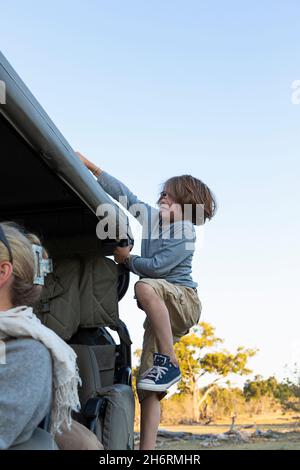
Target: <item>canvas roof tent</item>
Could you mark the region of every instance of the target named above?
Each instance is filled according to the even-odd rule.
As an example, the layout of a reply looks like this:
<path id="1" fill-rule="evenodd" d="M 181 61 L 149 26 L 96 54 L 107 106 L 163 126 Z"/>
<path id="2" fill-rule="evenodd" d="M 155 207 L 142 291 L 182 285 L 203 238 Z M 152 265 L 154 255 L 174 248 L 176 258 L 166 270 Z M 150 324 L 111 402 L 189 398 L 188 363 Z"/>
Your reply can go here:
<path id="1" fill-rule="evenodd" d="M 44 110 L 6 59 L 0 52 L 0 80 L 2 84 L 2 100 L 5 92 L 5 103 L 0 104 L 1 171 L 0 206 L 0 214 L 1 220 L 17 219 L 25 223 L 28 228 L 39 233 L 45 238 L 54 236 L 85 235 L 95 239 L 97 221 L 96 212 L 98 205 L 113 202 L 102 189 L 95 179 L 79 160 L 71 147 Z M 123 244 L 127 244 L 131 234 L 126 217 L 121 213 L 122 217 L 117 219 L 117 232 Z M 105 244 L 106 254 L 110 252 L 108 239 Z"/>

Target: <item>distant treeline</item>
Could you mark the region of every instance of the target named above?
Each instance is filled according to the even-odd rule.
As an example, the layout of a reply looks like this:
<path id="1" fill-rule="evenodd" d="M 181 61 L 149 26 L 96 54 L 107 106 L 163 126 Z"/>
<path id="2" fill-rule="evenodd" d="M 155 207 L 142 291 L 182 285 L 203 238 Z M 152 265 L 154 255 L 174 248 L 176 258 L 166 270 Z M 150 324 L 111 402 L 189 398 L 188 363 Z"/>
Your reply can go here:
<path id="1" fill-rule="evenodd" d="M 294 381 L 286 380 L 279 383 L 275 377 L 264 379 L 260 376 L 256 376 L 253 380 L 246 380 L 243 390 L 231 387 L 228 377 L 249 375 L 253 372 L 248 365 L 250 359 L 258 353 L 257 349 L 240 346 L 234 351 L 229 351 L 223 347 L 224 340 L 216 336 L 214 327 L 207 322 L 201 322 L 175 344 L 175 351 L 181 368 L 182 378 L 177 387 L 177 393 L 169 399 L 162 401 L 162 421 L 178 423 L 187 422 L 205 422 L 225 417 L 233 417 L 239 414 L 255 415 L 281 409 L 283 413 L 290 410 L 300 413 L 300 374 L 296 370 Z M 134 383 L 137 377 L 138 367 L 133 370 Z M 140 358 L 142 350 L 136 350 L 135 355 Z M 139 407 L 136 410 L 138 420 Z M 200 386 L 205 382 L 206 386 Z"/>

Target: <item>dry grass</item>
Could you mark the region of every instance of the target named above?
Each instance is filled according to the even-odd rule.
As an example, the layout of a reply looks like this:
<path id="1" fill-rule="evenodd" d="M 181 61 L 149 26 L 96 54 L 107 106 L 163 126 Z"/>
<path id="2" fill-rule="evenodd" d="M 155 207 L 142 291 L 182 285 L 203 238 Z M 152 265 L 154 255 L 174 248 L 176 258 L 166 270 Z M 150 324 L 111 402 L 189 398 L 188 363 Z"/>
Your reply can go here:
<path id="1" fill-rule="evenodd" d="M 268 439 L 260 437 L 251 438 L 248 442 L 243 443 L 239 442 L 222 442 L 206 446 L 202 445 L 203 441 L 195 440 L 181 440 L 177 441 L 167 440 L 159 441 L 164 443 L 157 448 L 163 450 L 204 450 L 208 449 L 217 450 L 300 450 L 300 417 L 294 413 L 284 414 L 280 412 L 275 412 L 262 415 L 252 416 L 239 416 L 236 422 L 236 428 L 241 430 L 245 427 L 253 426 L 248 431 L 254 430 L 257 428 L 262 431 L 271 430 L 280 434 L 276 435 L 276 439 Z M 176 432 L 187 432 L 195 434 L 220 434 L 229 430 L 231 424 L 230 420 L 221 420 L 218 422 L 207 425 L 161 425 L 160 429 Z"/>
<path id="2" fill-rule="evenodd" d="M 190 441 L 166 442 L 161 446 L 158 447 L 159 450 L 201 450 L 199 451 L 208 450 L 300 450 L 300 432 L 292 432 L 290 433 L 285 433 L 275 440 L 270 439 L 256 438 L 246 443 L 223 443 L 217 446 L 207 447 L 201 446 L 200 441 Z"/>

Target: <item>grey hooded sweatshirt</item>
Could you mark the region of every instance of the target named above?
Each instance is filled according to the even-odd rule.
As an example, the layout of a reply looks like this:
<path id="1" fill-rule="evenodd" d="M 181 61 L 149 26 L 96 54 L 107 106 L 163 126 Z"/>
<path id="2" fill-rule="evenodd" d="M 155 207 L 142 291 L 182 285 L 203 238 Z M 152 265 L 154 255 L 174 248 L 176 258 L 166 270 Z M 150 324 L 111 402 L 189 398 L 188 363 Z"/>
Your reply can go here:
<path id="1" fill-rule="evenodd" d="M 192 271 L 192 261 L 195 248 L 196 235 L 193 223 L 187 220 L 179 221 L 164 226 L 159 214 L 159 210 L 138 199 L 122 182 L 103 170 L 97 179 L 102 188 L 114 199 L 121 203 L 143 226 L 143 232 L 141 250 L 141 256 L 132 255 L 129 264 L 129 269 L 141 278 L 161 278 L 171 283 L 193 288 L 197 288 L 197 283 L 193 281 L 191 273 Z"/>

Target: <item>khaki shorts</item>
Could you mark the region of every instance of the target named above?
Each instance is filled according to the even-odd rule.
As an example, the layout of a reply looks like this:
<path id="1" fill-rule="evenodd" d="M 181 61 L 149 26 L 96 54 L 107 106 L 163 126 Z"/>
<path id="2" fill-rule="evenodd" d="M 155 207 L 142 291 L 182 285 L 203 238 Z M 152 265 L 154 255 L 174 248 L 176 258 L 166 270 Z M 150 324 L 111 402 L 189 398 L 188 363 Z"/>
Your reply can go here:
<path id="1" fill-rule="evenodd" d="M 185 286 L 170 283 L 163 279 L 154 279 L 144 278 L 137 282 L 143 282 L 151 285 L 156 293 L 164 302 L 169 312 L 170 320 L 173 336 L 173 344 L 179 341 L 181 337 L 187 334 L 191 328 L 199 322 L 202 306 L 196 290 Z M 147 370 L 153 366 L 153 353 L 158 351 L 156 340 L 154 335 L 148 317 L 144 323 L 144 335 L 141 362 L 138 378 Z M 153 392 L 142 390 L 137 390 L 138 397 L 140 402 Z M 160 392 L 159 400 L 166 396 L 167 392 Z M 141 307 L 138 302 L 139 309 Z"/>

